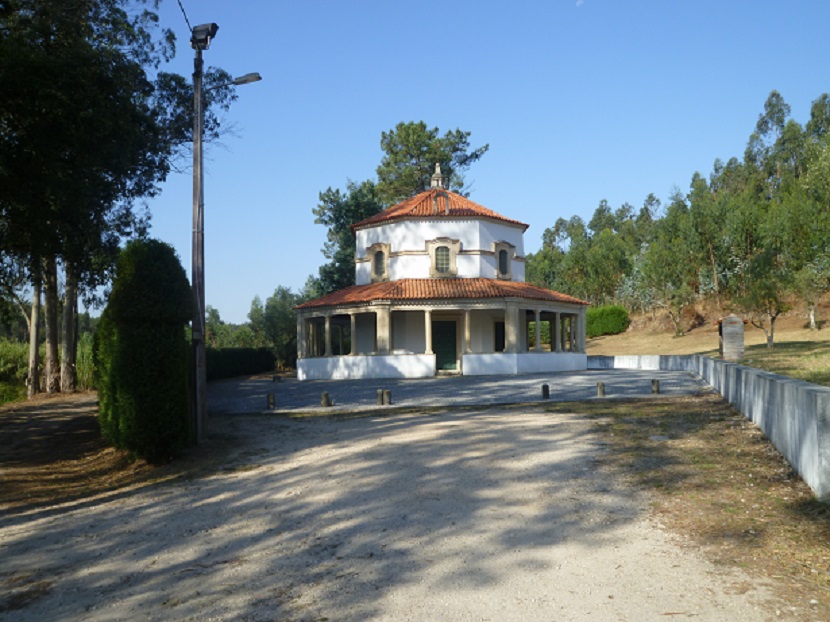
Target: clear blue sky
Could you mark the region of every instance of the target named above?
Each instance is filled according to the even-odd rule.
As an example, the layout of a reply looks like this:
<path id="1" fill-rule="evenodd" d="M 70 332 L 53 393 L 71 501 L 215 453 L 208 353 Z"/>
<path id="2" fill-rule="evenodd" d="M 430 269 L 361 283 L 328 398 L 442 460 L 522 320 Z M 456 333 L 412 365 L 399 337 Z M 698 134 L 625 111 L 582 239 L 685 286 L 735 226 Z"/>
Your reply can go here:
<path id="1" fill-rule="evenodd" d="M 236 132 L 206 152 L 206 298 L 226 322 L 244 323 L 255 294 L 265 300 L 280 284 L 297 292 L 325 259 L 320 252 L 327 232 L 312 217 L 319 191 L 374 177 L 381 158 L 380 136 L 401 121 L 422 121 L 443 132 L 457 128 L 472 132 L 471 145 L 490 144 L 490 151 L 467 174 L 472 200 L 531 225 L 525 236 L 526 252 L 538 250 L 544 229 L 576 213 L 588 220 L 603 198 L 615 209 L 627 201 L 638 209 L 650 192 L 665 202 L 675 187 L 687 192 L 694 171 L 710 174 L 714 160 L 741 156 L 770 90 L 780 91 L 798 122 L 807 123 L 811 101 L 830 89 L 830 1 L 490 0 L 397 2 L 386 0 L 181 0 L 192 25 L 214 21 L 221 27 L 204 61 L 238 75 L 258 70 L 264 81 L 238 88 L 239 99 L 226 117 Z M 190 268 L 192 179 L 189 172 L 171 175 L 161 195 L 150 202 L 153 236 L 174 244 L 186 269 Z M 178 56 L 167 69 L 191 75 L 193 57 L 187 27 L 176 0 L 163 0 L 160 16 L 179 36 Z"/>

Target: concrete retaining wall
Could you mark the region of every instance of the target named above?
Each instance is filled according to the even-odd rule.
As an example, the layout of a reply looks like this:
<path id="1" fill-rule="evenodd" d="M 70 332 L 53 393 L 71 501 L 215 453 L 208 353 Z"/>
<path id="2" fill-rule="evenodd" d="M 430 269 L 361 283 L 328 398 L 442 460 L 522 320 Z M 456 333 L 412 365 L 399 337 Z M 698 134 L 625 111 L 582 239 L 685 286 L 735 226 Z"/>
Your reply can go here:
<path id="1" fill-rule="evenodd" d="M 631 369 L 689 371 L 699 376 L 749 419 L 757 424 L 774 445 L 785 457 L 819 498 L 830 499 L 830 388 L 792 379 L 765 371 L 699 355 L 677 356 L 648 355 L 644 356 L 588 356 L 588 369 Z"/>

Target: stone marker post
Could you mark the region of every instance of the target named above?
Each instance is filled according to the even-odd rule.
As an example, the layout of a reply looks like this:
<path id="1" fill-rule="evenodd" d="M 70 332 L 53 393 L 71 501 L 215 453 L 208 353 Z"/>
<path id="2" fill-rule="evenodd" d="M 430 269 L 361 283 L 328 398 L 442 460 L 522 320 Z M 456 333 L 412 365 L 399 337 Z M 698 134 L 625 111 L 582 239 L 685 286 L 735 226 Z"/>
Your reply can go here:
<path id="1" fill-rule="evenodd" d="M 730 315 L 722 319 L 719 327 L 721 356 L 725 360 L 738 361 L 744 357 L 744 321 L 734 314 Z"/>

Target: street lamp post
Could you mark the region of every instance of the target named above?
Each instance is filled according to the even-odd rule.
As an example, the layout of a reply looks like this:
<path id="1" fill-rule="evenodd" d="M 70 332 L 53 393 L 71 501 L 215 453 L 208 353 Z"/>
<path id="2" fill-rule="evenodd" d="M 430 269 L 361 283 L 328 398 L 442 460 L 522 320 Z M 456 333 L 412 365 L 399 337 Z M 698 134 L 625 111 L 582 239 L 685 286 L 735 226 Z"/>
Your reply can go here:
<path id="1" fill-rule="evenodd" d="M 195 308 L 195 314 L 192 327 L 195 397 L 194 402 L 194 413 L 196 442 L 201 443 L 205 440 L 206 402 L 206 345 L 204 247 L 204 192 L 203 147 L 204 118 L 203 103 L 203 65 L 202 52 L 208 48 L 219 27 L 214 22 L 193 27 L 191 35 L 191 45 L 195 52 L 193 80 L 194 88 L 193 165 L 193 218 L 192 241 L 192 286 Z M 221 86 L 240 85 L 261 80 L 259 73 L 249 73 Z"/>

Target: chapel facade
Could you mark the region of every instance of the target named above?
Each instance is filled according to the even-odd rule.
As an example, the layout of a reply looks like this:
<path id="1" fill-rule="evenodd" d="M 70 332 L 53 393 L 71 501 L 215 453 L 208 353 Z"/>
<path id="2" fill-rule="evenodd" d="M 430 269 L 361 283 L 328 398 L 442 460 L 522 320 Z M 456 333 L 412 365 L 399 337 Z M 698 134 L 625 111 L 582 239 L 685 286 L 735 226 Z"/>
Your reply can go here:
<path id="1" fill-rule="evenodd" d="M 351 227 L 356 239 L 355 285 L 296 306 L 299 380 L 432 377 L 438 374 L 501 375 L 586 370 L 586 301 L 526 283 L 523 235 L 528 225 L 508 218 L 444 188 L 444 179 L 437 164 L 429 189 Z M 542 325 L 549 324 L 550 344 L 542 344 Z"/>

